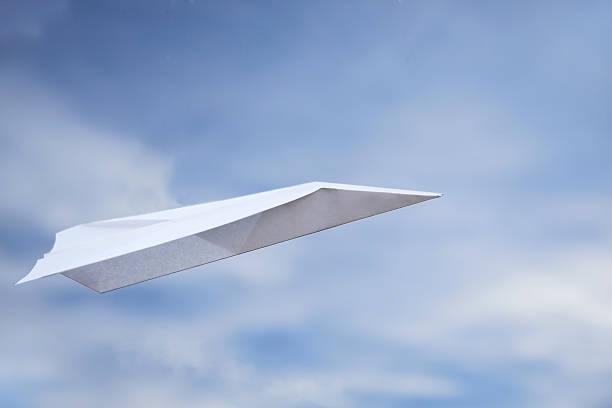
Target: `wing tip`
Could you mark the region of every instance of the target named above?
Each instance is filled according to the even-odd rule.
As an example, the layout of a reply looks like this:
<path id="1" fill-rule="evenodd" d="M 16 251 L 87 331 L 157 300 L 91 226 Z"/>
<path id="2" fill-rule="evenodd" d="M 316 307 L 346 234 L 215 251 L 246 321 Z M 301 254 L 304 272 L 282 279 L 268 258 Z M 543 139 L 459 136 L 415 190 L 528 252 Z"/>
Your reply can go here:
<path id="1" fill-rule="evenodd" d="M 29 276 L 29 274 L 27 275 L 15 283 L 14 285 L 17 286 L 27 282 L 34 279 L 30 278 L 28 278 Z"/>

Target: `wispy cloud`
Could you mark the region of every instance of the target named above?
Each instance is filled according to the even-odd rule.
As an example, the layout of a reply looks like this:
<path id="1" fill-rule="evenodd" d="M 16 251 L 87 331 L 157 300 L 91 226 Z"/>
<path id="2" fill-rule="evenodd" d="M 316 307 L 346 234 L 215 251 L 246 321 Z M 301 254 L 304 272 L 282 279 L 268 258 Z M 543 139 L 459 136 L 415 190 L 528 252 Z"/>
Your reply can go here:
<path id="1" fill-rule="evenodd" d="M 92 220 L 163 209 L 175 205 L 168 188 L 172 167 L 171 160 L 114 131 L 88 123 L 77 114 L 63 98 L 31 78 L 11 70 L 5 70 L 0 73 L 0 85 L 3 90 L 3 97 L 0 103 L 0 131 L 5 151 L 0 167 L 2 187 L 6 193 L 0 205 L 3 212 L 27 217 L 54 228 L 67 227 Z"/>
<path id="2" fill-rule="evenodd" d="M 612 227 L 609 150 L 610 100 L 608 37 L 611 8 L 602 3 L 576 7 L 568 3 L 469 5 L 389 1 L 380 3 L 262 5 L 164 2 L 99 6 L 74 2 L 56 9 L 18 10 L 0 14 L 4 27 L 0 41 L 7 53 L 0 63 L 0 222 L 0 315 L 5 329 L 0 337 L 0 400 L 19 406 L 117 405 L 243 407 L 351 407 L 425 405 L 447 406 L 596 407 L 609 404 L 612 328 L 609 312 Z M 55 230 L 81 222 L 166 208 L 180 201 L 189 204 L 315 179 L 442 191 L 444 198 L 99 296 L 69 280 L 53 277 L 15 289 L 13 284 L 51 244 Z"/>

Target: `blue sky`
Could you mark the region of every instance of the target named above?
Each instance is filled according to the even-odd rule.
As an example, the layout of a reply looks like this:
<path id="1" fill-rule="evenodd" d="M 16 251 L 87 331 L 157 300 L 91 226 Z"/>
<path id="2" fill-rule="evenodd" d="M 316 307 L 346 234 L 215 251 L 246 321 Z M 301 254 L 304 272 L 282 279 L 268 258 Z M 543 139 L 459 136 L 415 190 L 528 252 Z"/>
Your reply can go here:
<path id="1" fill-rule="evenodd" d="M 149 1 L 117 2 L 7 0 L 0 3 L 0 339 L 0 400 L 5 407 L 127 406 L 242 407 L 604 407 L 612 404 L 612 215 L 612 114 L 612 8 L 608 2 L 483 2 L 347 1 L 343 2 Z M 53 244 L 54 232 L 79 223 L 219 199 L 315 180 L 443 192 L 442 198 L 103 295 L 59 277 L 13 286 Z"/>

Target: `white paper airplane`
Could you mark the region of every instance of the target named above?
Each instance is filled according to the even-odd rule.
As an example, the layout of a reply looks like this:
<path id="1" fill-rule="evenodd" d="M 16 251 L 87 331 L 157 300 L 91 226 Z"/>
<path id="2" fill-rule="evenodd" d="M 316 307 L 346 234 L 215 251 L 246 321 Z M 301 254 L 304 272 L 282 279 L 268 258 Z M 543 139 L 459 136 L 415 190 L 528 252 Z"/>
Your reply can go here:
<path id="1" fill-rule="evenodd" d="M 59 232 L 52 250 L 37 261 L 30 273 L 20 280 L 17 284 L 60 273 L 98 292 L 105 292 L 278 243 L 329 228 L 441 196 L 435 193 L 317 182 L 313 182 L 235 198 L 140 215 L 82 224 Z"/>

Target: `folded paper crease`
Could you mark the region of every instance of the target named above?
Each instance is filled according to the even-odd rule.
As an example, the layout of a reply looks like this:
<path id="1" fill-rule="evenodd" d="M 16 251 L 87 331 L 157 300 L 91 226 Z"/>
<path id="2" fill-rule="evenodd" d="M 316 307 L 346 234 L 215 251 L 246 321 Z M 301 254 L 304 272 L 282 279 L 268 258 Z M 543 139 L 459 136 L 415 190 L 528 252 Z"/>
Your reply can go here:
<path id="1" fill-rule="evenodd" d="M 441 194 L 425 192 L 318 182 L 313 182 L 231 199 L 195 205 L 135 216 L 82 224 L 57 233 L 53 249 L 37 262 L 31 272 L 22 279 L 17 284 L 60 273 L 98 292 L 105 292 L 257 249 L 353 221 L 438 197 Z"/>

